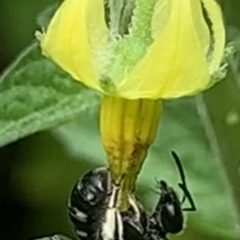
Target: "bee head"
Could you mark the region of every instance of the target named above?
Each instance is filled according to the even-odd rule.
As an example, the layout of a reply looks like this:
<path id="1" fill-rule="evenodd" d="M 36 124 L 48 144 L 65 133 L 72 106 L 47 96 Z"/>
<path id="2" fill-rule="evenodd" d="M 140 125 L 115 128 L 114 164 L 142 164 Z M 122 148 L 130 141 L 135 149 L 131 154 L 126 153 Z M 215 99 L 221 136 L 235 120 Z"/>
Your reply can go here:
<path id="1" fill-rule="evenodd" d="M 81 209 L 85 211 L 89 211 L 89 210 L 105 203 L 112 190 L 111 182 L 111 178 L 109 170 L 106 168 L 98 168 L 93 170 L 92 170 L 87 173 L 80 179 L 78 181 L 75 185 L 72 191 L 70 199 L 71 203 L 71 205 L 79 209 Z"/>

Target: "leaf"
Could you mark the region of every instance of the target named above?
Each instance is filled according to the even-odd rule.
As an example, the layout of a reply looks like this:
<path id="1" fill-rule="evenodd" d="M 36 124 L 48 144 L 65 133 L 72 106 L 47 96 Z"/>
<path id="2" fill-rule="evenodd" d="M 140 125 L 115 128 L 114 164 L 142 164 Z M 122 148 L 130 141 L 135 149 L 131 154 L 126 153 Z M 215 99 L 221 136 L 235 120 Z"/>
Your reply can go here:
<path id="1" fill-rule="evenodd" d="M 5 71 L 0 79 L 0 147 L 28 135 L 43 130 L 51 128 L 73 119 L 81 116 L 85 110 L 95 108 L 99 102 L 99 96 L 93 91 L 87 88 L 83 85 L 73 80 L 57 66 L 42 56 L 37 44 L 35 43 L 24 51 L 9 68 Z"/>

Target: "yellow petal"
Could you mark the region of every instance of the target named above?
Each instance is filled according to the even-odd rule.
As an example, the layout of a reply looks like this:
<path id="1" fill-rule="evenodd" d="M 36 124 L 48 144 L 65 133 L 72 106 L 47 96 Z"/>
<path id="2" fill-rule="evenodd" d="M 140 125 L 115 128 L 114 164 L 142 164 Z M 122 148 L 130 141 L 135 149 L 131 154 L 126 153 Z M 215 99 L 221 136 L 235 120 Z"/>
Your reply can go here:
<path id="1" fill-rule="evenodd" d="M 169 20 L 171 13 L 171 9 L 172 1 L 166 0 L 161 0 L 157 2 L 154 8 L 154 10 L 152 18 L 152 36 L 155 40 L 157 38 L 160 33 L 161 35 L 161 33 Z"/>
<path id="2" fill-rule="evenodd" d="M 192 12 L 194 12 L 195 13 L 191 16 L 193 17 L 193 21 L 195 24 L 195 28 L 198 33 L 202 46 L 203 50 L 207 56 L 210 46 L 210 33 L 209 28 L 206 23 L 204 18 L 202 17 L 203 13 L 201 3 L 199 0 L 193 0 L 191 4 Z M 155 40 L 160 33 L 161 35 L 161 33 L 169 20 L 171 13 L 171 6 L 174 2 L 167 0 L 160 0 L 162 1 L 158 1 L 155 7 L 155 10 L 153 14 L 152 21 L 152 30 L 153 34 L 152 35 Z"/>
<path id="3" fill-rule="evenodd" d="M 137 65 L 124 80 L 120 86 L 119 91 L 119 95 L 130 99 L 139 98 L 174 98 L 193 94 L 204 89 L 209 85 L 210 77 L 203 49 L 208 40 L 208 36 L 205 40 L 200 39 L 200 35 L 206 30 L 206 26 L 204 26 L 204 20 L 203 16 L 199 14 L 199 17 L 194 16 L 195 12 L 193 10 L 201 7 L 199 0 L 169 0 L 167 4 L 171 4 L 170 18 L 162 32 L 157 36 L 154 42 L 149 48 L 145 56 L 141 59 Z M 201 26 L 202 30 L 196 30 L 196 26 Z"/>
<path id="4" fill-rule="evenodd" d="M 201 1 L 197 0 L 193 0 L 191 6 L 193 14 L 192 14 L 194 25 L 195 23 L 195 29 L 197 33 L 202 47 L 202 51 L 203 51 L 206 57 L 208 55 L 211 45 L 211 39 L 209 26 L 208 26 L 204 17 L 203 16 L 203 9 L 201 3 Z"/>
<path id="5" fill-rule="evenodd" d="M 104 0 L 65 0 L 56 13 L 51 21 L 46 33 L 42 40 L 41 45 L 44 54 L 53 60 L 72 76 L 75 79 L 81 81 L 88 86 L 100 90 L 98 79 L 99 79 L 98 73 L 95 65 L 94 56 L 100 45 L 106 41 L 107 37 L 107 29 L 104 20 Z"/>
<path id="6" fill-rule="evenodd" d="M 222 60 L 224 52 L 225 40 L 225 33 L 221 10 L 217 3 L 213 0 L 202 0 L 202 1 L 207 12 L 210 20 L 213 33 L 213 50 L 211 56 L 209 60 L 209 69 L 211 74 L 213 74 L 218 68 Z"/>

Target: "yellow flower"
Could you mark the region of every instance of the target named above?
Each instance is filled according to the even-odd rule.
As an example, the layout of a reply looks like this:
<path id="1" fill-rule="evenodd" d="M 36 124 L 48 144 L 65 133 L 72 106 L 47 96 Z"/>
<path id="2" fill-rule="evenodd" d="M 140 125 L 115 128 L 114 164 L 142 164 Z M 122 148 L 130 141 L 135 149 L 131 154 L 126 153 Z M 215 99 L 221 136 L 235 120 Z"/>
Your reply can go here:
<path id="1" fill-rule="evenodd" d="M 217 73 L 223 56 L 225 41 L 225 33 L 220 8 L 214 0 L 65 0 L 52 19 L 45 33 L 41 34 L 41 47 L 45 55 L 57 63 L 75 79 L 82 82 L 89 87 L 102 92 L 104 96 L 101 108 L 100 122 L 102 139 L 112 176 L 116 182 L 124 176 L 122 183 L 122 197 L 121 210 L 126 210 L 128 206 L 128 197 L 134 190 L 136 180 L 147 154 L 148 149 L 154 140 L 162 113 L 162 99 L 178 97 L 195 94 L 211 86 L 214 82 L 213 74 Z"/>
<path id="2" fill-rule="evenodd" d="M 207 88 L 214 83 L 211 77 L 218 69 L 223 56 L 225 41 L 225 33 L 220 8 L 214 0 L 131 0 L 125 1 L 119 0 L 118 4 L 114 4 L 114 0 L 108 0 L 109 6 L 104 4 L 105 0 L 65 0 L 54 16 L 46 32 L 42 35 L 41 46 L 44 54 L 53 60 L 69 73 L 75 79 L 82 82 L 88 86 L 107 94 L 129 99 L 147 98 L 151 99 L 166 98 L 174 98 L 187 95 L 192 95 Z"/>

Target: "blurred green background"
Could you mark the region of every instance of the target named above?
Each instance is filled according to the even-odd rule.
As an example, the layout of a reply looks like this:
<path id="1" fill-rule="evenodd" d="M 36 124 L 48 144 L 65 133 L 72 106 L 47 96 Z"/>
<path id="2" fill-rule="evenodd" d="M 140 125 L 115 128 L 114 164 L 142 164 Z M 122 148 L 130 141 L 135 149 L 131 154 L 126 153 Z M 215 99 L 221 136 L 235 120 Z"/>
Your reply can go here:
<path id="1" fill-rule="evenodd" d="M 106 165 L 104 154 L 100 140 L 97 120 L 98 112 L 84 113 L 81 118 L 51 131 L 39 133 L 9 145 L 0 149 L 0 157 L 1 161 L 0 174 L 0 240 L 24 240 L 60 232 L 73 237 L 72 230 L 67 217 L 66 206 L 69 193 L 74 184 L 81 175 L 88 170 L 98 166 Z M 236 212 L 229 188 L 222 166 L 213 156 L 212 147 L 212 139 L 206 126 L 199 102 L 194 97 L 175 101 L 166 102 L 164 115 L 158 137 L 152 147 L 141 174 L 138 185 L 138 194 L 148 210 L 151 211 L 158 197 L 156 193 L 157 188 L 155 178 L 167 180 L 177 191 L 178 174 L 170 155 L 171 150 L 177 151 L 181 158 L 187 174 L 189 186 L 192 192 L 198 208 L 198 212 L 188 214 L 187 228 L 183 235 L 170 237 L 176 239 L 186 239 L 227 240 L 240 239 L 240 227 L 237 221 Z M 54 1 L 50 0 L 0 0 L 0 72 L 11 63 L 19 52 L 31 43 L 34 37 L 34 31 L 39 28 L 36 23 L 36 15 Z M 234 33 L 240 28 L 239 14 L 240 10 L 240 0 L 226 0 L 221 2 L 227 27 Z M 221 90 L 232 84 L 228 78 L 225 82 L 219 84 L 203 96 L 209 105 L 211 118 L 221 115 L 223 106 L 217 100 L 222 99 Z M 226 140 L 235 140 L 231 143 L 232 149 L 228 150 L 229 161 L 228 165 L 232 167 L 231 160 L 236 160 L 240 166 L 240 153 L 237 148 L 240 143 L 239 124 L 231 137 L 222 134 L 227 130 L 215 121 L 218 134 L 214 137 Z M 238 101 L 230 97 L 225 99 L 231 106 Z M 220 142 L 221 147 L 228 149 L 227 142 Z M 240 105 L 233 111 L 233 117 L 238 113 Z M 234 191 L 239 192 L 239 188 L 237 185 Z M 232 152 L 237 153 L 231 157 Z M 228 96 L 232 96 L 231 90 Z"/>

